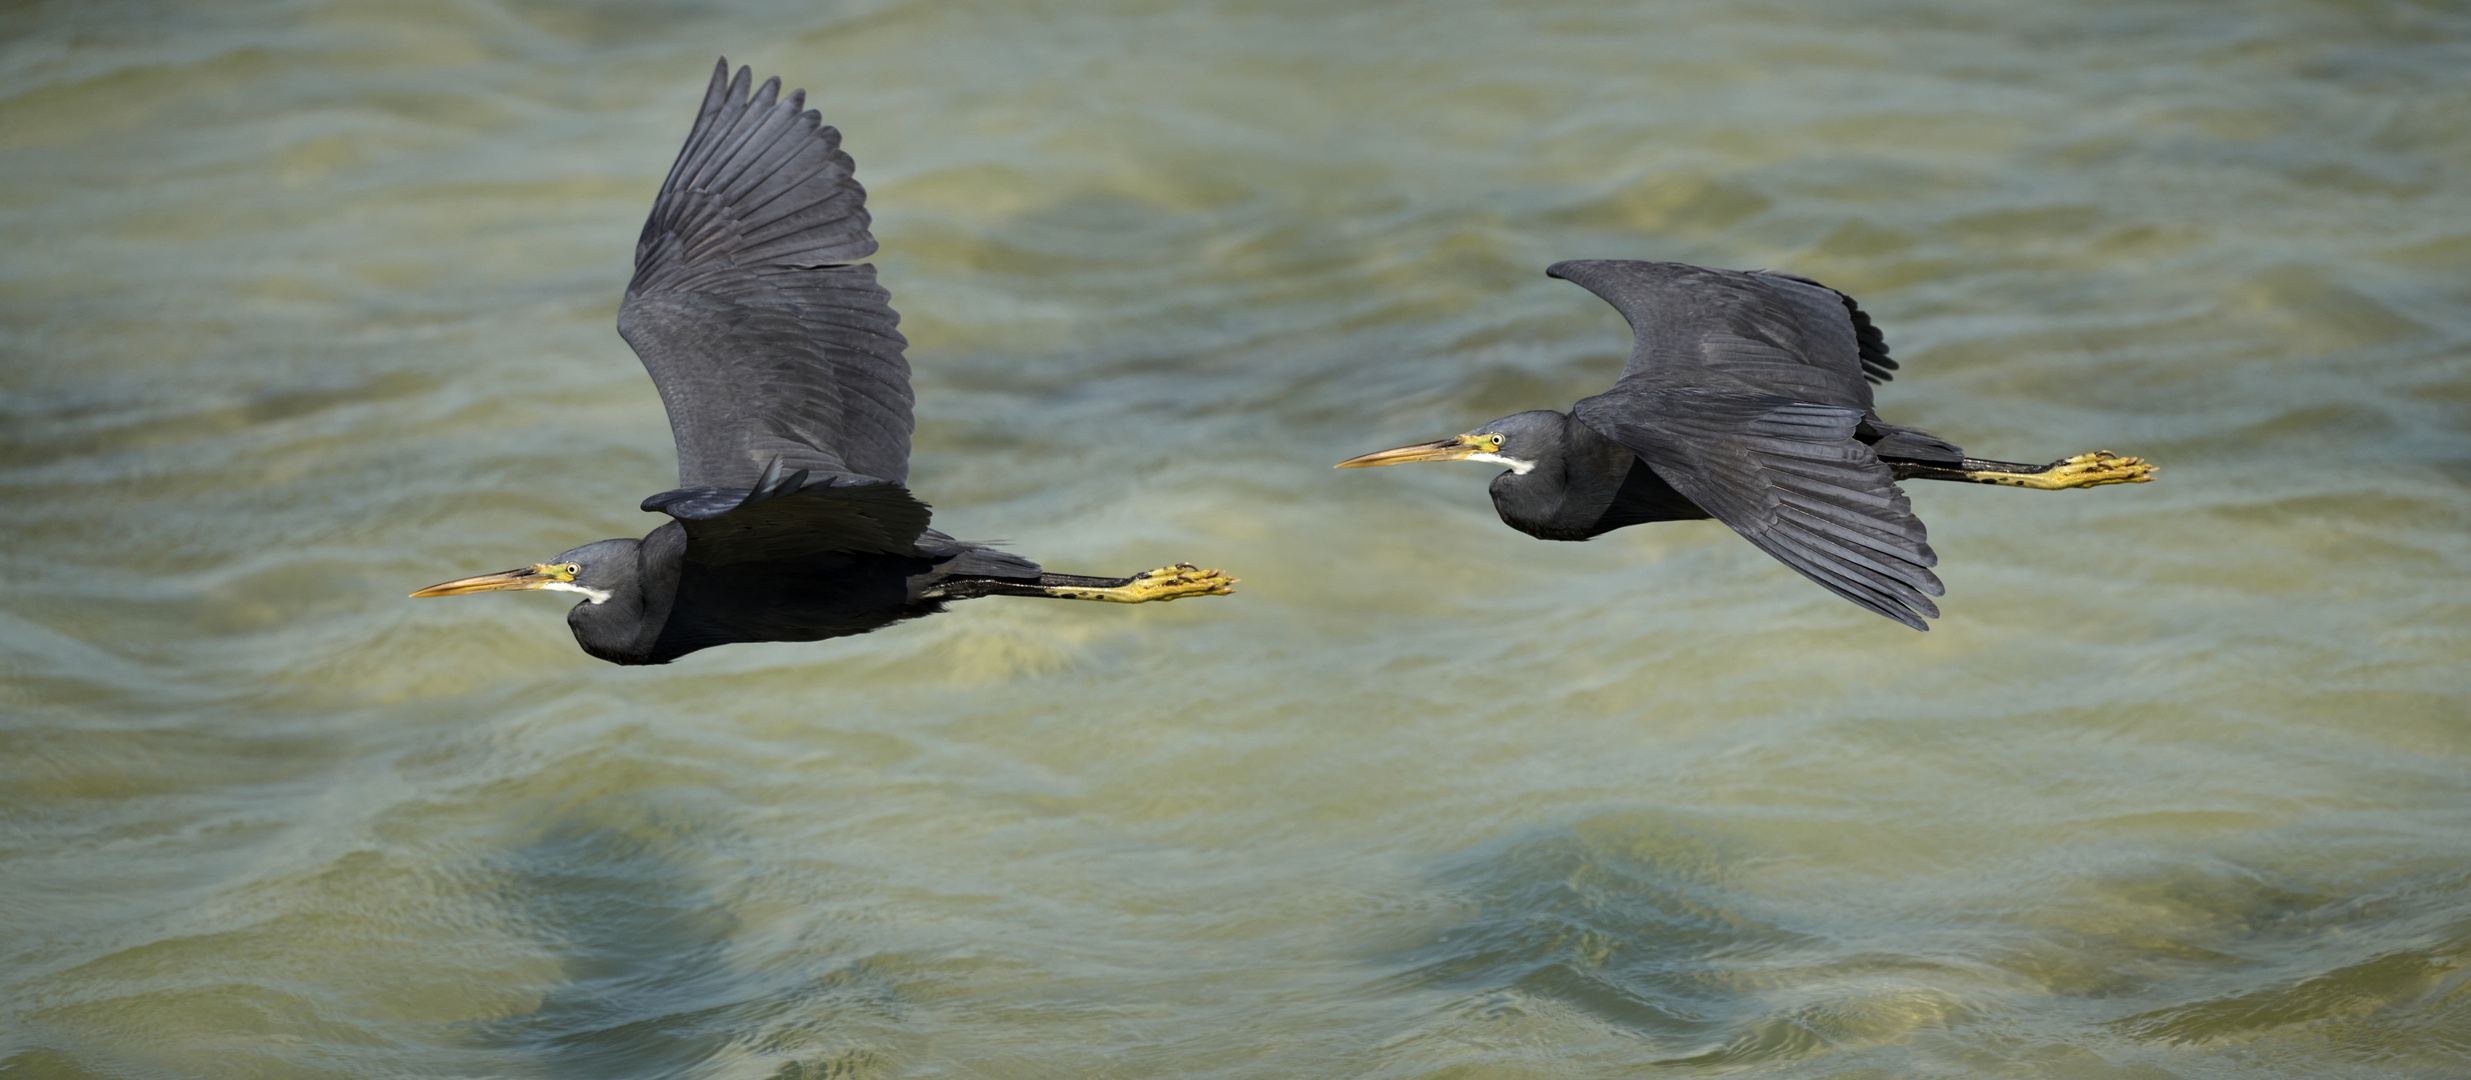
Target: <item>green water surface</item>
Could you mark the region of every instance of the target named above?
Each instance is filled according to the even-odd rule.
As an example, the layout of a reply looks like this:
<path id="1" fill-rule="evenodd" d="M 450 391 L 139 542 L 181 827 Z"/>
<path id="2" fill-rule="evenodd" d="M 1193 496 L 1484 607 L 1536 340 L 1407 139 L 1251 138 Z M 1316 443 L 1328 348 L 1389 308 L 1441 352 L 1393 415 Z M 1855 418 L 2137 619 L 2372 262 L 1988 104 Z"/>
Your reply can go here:
<path id="1" fill-rule="evenodd" d="M 1388 3 L 555 0 L 58 0 L 0 5 L 0 1077 L 1382 1078 L 2471 1076 L 2471 14 L 2455 2 L 1444 0 Z M 661 404 L 611 326 L 637 229 L 720 53 L 807 88 L 860 166 L 917 377 L 916 487 L 953 534 L 1005 540 L 1059 572 L 1125 573 L 1185 558 L 1243 576 L 1239 596 L 1143 607 L 993 599 L 846 641 L 733 647 L 642 670 L 579 654 L 551 594 L 408 601 L 410 589 L 652 527 L 635 502 L 676 481 Z M 1542 266 L 1580 256 L 1797 270 L 1859 296 L 1905 363 L 1881 410 L 1998 459 L 2116 449 L 2162 463 L 2160 483 L 2064 493 L 1914 484 L 1949 591 L 1936 629 L 1917 635 L 1822 592 L 1710 521 L 1548 545 L 1499 525 L 1476 464 L 1333 472 L 1331 462 L 1603 390 L 1628 351 L 1619 317 Z"/>

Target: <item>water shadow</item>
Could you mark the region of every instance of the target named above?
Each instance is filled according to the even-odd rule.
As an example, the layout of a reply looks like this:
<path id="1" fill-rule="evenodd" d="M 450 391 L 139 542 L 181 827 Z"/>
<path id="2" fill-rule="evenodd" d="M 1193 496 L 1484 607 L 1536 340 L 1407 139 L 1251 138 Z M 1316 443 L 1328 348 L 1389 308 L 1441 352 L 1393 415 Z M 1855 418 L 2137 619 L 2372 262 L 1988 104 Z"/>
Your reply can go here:
<path id="1" fill-rule="evenodd" d="M 609 806 L 610 796 L 549 825 L 534 841 L 492 860 L 501 898 L 558 966 L 558 980 L 527 1013 L 461 1026 L 464 1045 L 481 1052 L 497 1075 L 606 1080 L 680 1076 L 725 1059 L 734 1071 L 786 1079 L 885 1076 L 906 1056 L 903 1007 L 892 985 L 862 958 L 820 957 L 821 963 L 765 964 L 750 957 L 777 954 L 781 943 L 748 944 L 741 907 L 716 884 L 739 881 L 731 865 L 715 865 L 713 839 L 680 829 L 650 805 Z"/>
<path id="2" fill-rule="evenodd" d="M 1374 987 L 1385 995 L 1431 995 L 1415 1029 L 1389 1040 L 1390 1064 L 1411 1075 L 1439 1065 L 1466 1066 L 1471 1054 L 1510 1069 L 1538 1068 L 1535 1051 L 1629 1066 L 1733 1066 L 1800 1059 L 1832 1049 L 1870 1044 L 1952 1021 L 1964 1012 L 1950 996 L 1927 987 L 1948 973 L 1921 957 L 1868 954 L 1766 912 L 1738 877 L 1747 856 L 1722 837 L 1694 830 L 1687 820 L 1654 811 L 1600 816 L 1562 828 L 1539 829 L 1462 852 L 1434 868 L 1440 890 L 1464 904 L 1465 914 L 1431 942 L 1381 958 L 1398 970 Z M 1433 1059 L 1412 1047 L 1421 1041 L 1444 1049 Z"/>

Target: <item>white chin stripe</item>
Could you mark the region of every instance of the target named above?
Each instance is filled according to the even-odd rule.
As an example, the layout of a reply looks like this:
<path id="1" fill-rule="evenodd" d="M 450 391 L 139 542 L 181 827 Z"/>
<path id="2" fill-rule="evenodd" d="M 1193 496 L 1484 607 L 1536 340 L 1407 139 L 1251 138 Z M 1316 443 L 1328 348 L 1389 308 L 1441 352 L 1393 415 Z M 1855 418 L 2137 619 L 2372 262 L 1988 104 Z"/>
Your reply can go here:
<path id="1" fill-rule="evenodd" d="M 1513 458 L 1493 453 L 1470 454 L 1467 460 L 1500 464 L 1509 467 L 1516 475 L 1525 475 L 1537 466 L 1535 462 Z"/>
<path id="2" fill-rule="evenodd" d="M 586 596 L 592 604 L 600 604 L 609 600 L 613 594 L 609 592 L 585 587 L 569 582 L 551 582 L 540 587 L 544 591 L 555 591 L 576 593 Z"/>

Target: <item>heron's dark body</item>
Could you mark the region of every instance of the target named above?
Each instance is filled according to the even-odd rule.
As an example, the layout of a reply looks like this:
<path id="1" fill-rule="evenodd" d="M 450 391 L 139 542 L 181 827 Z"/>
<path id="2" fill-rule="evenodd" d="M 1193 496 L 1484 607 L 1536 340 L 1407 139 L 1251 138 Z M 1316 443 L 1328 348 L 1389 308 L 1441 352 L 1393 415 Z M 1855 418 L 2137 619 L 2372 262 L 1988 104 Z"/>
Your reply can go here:
<path id="1" fill-rule="evenodd" d="M 610 575 L 616 586 L 607 600 L 585 600 L 570 610 L 568 622 L 580 646 L 591 656 L 621 665 L 663 664 L 700 649 L 739 643 L 813 641 L 868 633 L 897 622 L 939 612 L 948 601 L 992 595 L 1040 595 L 1043 587 L 1085 588 L 1124 584 L 1125 579 L 1052 574 L 1012 554 L 927 531 L 918 555 L 841 551 L 806 554 L 795 558 L 713 563 L 695 560 L 685 527 L 672 521 L 639 540 L 611 540 L 592 545 L 594 557 L 633 562 L 634 576 Z"/>
<path id="2" fill-rule="evenodd" d="M 941 604 L 925 595 L 937 575 L 937 560 L 874 553 L 828 552 L 791 560 L 709 564 L 689 560 L 686 533 L 676 522 L 661 526 L 633 546 L 635 579 L 603 601 L 586 600 L 573 607 L 567 620 L 583 650 L 599 659 L 622 664 L 660 664 L 704 648 L 733 643 L 816 640 L 858 634 L 939 609 Z"/>
<path id="3" fill-rule="evenodd" d="M 1582 285 L 1617 309 L 1633 330 L 1633 351 L 1616 385 L 1563 411 L 1537 410 L 1513 414 L 1453 438 L 1361 455 L 1340 466 L 1364 467 L 1416 461 L 1471 460 L 1508 465 L 1488 487 L 1498 514 L 1512 528 L 1545 540 L 1582 541 L 1616 529 L 1658 521 L 1716 519 L 1800 574 L 1843 598 L 1920 631 L 1939 612 L 1932 598 L 1944 594 L 1925 529 L 1897 481 L 1927 479 L 2054 489 L 2150 481 L 2155 470 L 2140 459 L 2095 452 L 2041 466 L 1977 460 L 1929 432 L 1886 422 L 1874 409 L 1872 388 L 1897 370 L 1882 334 L 1851 297 L 1797 275 L 1625 260 L 1576 260 L 1553 264 L 1546 273 Z"/>
<path id="4" fill-rule="evenodd" d="M 1494 479 L 1489 491 L 1502 520 L 1514 529 L 1544 540 L 1583 541 L 1620 528 L 1661 521 L 1702 520 L 1714 517 L 1671 486 L 1646 461 L 1583 422 L 1562 413 L 1542 413 L 1565 422 L 1560 455 L 1542 460 L 1527 475 L 1506 471 Z M 1928 466 L 1995 468 L 2009 464 L 1964 458 L 1957 448 L 1918 430 L 1872 422 L 1856 429 L 1855 437 L 1898 471 L 1925 475 Z"/>
<path id="5" fill-rule="evenodd" d="M 573 549 L 534 569 L 451 582 L 414 595 L 460 595 L 465 588 L 554 588 L 586 595 L 569 613 L 570 628 L 587 654 L 619 664 L 659 664 L 714 645 L 765 641 L 810 641 L 859 634 L 940 610 L 947 601 L 990 594 L 1143 600 L 1228 591 L 1232 578 L 1198 569 L 1174 581 L 1047 574 L 1036 562 L 933 530 L 929 508 L 905 487 L 914 398 L 898 317 L 866 257 L 877 251 L 863 192 L 837 132 L 774 79 L 757 87 L 745 68 L 732 78 L 725 60 L 717 65 L 696 120 L 645 221 L 617 325 L 664 401 L 678 453 L 680 486 L 641 504 L 673 518 L 641 539 L 603 540 Z"/>
<path id="6" fill-rule="evenodd" d="M 1852 299 L 1814 281 L 1787 274 L 1620 260 L 1582 260 L 1554 264 L 1547 273 L 1585 286 L 1620 311 L 1635 332 L 1632 356 L 1616 386 L 1563 412 L 1540 410 L 1506 416 L 1465 437 L 1494 448 L 1476 459 L 1512 464 L 1488 489 L 1504 523 L 1541 539 L 1577 541 L 1641 523 L 1715 518 L 1825 588 L 1918 630 L 1942 591 L 1925 531 L 1894 481 L 1904 475 L 1949 478 L 1971 463 L 1960 449 L 1922 430 L 1887 423 L 1874 411 L 1872 389 L 1896 368 L 1883 337 Z"/>
<path id="7" fill-rule="evenodd" d="M 2040 465 L 1977 460 L 1929 432 L 1884 421 L 1873 408 L 1873 388 L 1898 369 L 1883 336 L 1853 298 L 1810 279 L 1786 273 L 1627 260 L 1574 260 L 1553 264 L 1545 272 L 1588 288 L 1620 313 L 1633 330 L 1633 352 L 1612 388 L 1577 402 L 1569 411 L 1533 410 L 1506 416 L 1454 437 L 1360 455 L 1339 463 L 1342 469 L 1465 459 L 1508 466 L 1488 487 L 1503 522 L 1538 539 L 1580 542 L 1616 529 L 1658 521 L 1713 519 L 1828 591 L 1916 630 L 1927 630 L 1945 588 L 1933 571 L 1938 559 L 1898 480 L 1927 479 L 2055 490 L 2150 481 L 2157 470 L 2144 460 L 2098 451 Z"/>

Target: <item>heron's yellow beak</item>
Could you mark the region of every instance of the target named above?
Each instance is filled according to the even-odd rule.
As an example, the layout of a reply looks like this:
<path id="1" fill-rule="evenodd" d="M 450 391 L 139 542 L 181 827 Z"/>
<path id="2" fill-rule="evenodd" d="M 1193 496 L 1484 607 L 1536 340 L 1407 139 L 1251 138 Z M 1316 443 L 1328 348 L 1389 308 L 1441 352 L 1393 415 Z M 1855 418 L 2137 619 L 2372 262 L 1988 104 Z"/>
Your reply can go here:
<path id="1" fill-rule="evenodd" d="M 414 598 L 453 596 L 492 591 L 537 590 L 551 584 L 573 581 L 574 574 L 571 564 L 535 564 L 529 567 L 455 580 L 424 588 L 409 595 Z"/>
<path id="2" fill-rule="evenodd" d="M 1336 464 L 1336 468 L 1356 468 L 1382 466 L 1413 462 L 1462 460 L 1476 453 L 1483 452 L 1494 447 L 1479 435 L 1460 435 L 1447 439 L 1401 447 L 1358 456 Z"/>

